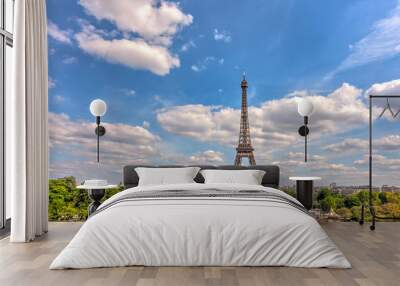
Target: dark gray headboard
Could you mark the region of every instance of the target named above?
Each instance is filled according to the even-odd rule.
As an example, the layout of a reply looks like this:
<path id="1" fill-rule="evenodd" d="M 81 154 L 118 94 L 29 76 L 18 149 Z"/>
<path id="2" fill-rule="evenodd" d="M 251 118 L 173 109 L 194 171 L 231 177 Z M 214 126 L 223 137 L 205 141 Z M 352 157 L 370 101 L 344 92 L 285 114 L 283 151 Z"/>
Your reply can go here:
<path id="1" fill-rule="evenodd" d="M 195 165 L 203 169 L 217 169 L 230 170 L 251 169 L 255 169 L 267 171 L 263 178 L 262 183 L 263 186 L 277 188 L 279 187 L 280 171 L 278 166 L 272 165 L 243 166 L 233 166 L 231 165 L 219 166 Z M 138 185 L 139 179 L 137 174 L 134 169 L 137 167 L 146 167 L 169 168 L 183 167 L 185 166 L 176 165 L 152 166 L 148 165 L 126 165 L 123 170 L 123 181 L 125 189 L 134 187 Z M 204 183 L 204 179 L 200 173 L 199 173 L 194 180 L 198 183 Z"/>

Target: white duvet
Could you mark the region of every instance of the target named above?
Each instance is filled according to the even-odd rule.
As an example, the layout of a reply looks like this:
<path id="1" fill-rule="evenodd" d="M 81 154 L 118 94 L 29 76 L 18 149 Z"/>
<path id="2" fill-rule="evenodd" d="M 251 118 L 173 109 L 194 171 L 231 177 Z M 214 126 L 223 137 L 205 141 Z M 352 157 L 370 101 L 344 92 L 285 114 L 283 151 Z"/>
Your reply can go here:
<path id="1" fill-rule="evenodd" d="M 279 266 L 351 268 L 350 264 L 341 252 L 322 229 L 315 219 L 292 206 L 280 203 L 256 199 L 228 198 L 168 198 L 121 202 L 110 207 L 89 218 L 72 240 L 51 264 L 49 269 L 105 267 L 136 265 L 155 266 Z M 181 184 L 173 185 L 137 187 L 126 190 L 107 200 L 101 207 L 130 192 L 174 190 L 201 190 L 205 188 L 214 188 L 232 190 L 262 190 L 284 195 L 292 200 L 294 199 L 278 190 L 255 185 L 207 184 Z"/>

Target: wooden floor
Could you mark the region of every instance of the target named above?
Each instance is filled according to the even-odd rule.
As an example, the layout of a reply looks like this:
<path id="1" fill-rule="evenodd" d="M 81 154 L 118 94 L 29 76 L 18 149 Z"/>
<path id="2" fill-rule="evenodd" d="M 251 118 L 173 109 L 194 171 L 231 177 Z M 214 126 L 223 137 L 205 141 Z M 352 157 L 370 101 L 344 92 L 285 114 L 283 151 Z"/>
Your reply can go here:
<path id="1" fill-rule="evenodd" d="M 35 285 L 69 286 L 80 285 L 135 285 L 139 286 L 156 285 L 178 286 L 183 285 L 253 285 L 257 286 L 266 285 L 380 285 L 388 286 L 400 284 L 400 223 L 379 223 L 375 232 L 369 230 L 368 225 L 360 226 L 355 223 L 331 222 L 323 224 L 324 228 L 351 262 L 354 268 L 348 270 L 332 269 L 311 269 L 280 267 L 134 267 L 91 269 L 85 270 L 48 270 L 48 266 L 81 226 L 81 223 L 50 223 L 50 229 L 48 234 L 37 241 L 27 244 L 10 244 L 7 238 L 0 241 L 0 286 Z"/>

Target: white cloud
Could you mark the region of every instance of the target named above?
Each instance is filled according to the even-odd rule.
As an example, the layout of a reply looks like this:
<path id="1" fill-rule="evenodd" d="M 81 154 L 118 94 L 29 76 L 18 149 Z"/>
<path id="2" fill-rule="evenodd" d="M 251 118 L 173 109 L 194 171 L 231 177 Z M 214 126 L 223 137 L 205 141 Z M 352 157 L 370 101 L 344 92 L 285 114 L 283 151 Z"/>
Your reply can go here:
<path id="1" fill-rule="evenodd" d="M 208 150 L 206 151 L 197 153 L 193 155 L 189 156 L 188 161 L 187 159 L 187 164 L 211 164 L 215 165 L 220 164 L 224 162 L 224 154 L 221 152 L 216 151 L 212 150 Z"/>
<path id="2" fill-rule="evenodd" d="M 398 181 L 400 168 L 400 159 L 395 157 L 390 157 L 380 154 L 373 154 L 373 185 L 377 186 L 385 184 L 388 185 L 398 185 Z M 369 158 L 366 154 L 362 159 L 354 161 L 354 165 L 358 168 L 364 170 L 365 176 L 364 184 L 368 184 L 368 170 Z M 357 179 L 357 177 L 354 178 Z"/>
<path id="3" fill-rule="evenodd" d="M 199 61 L 195 64 L 191 66 L 191 69 L 196 72 L 200 72 L 205 70 L 211 65 L 216 63 L 220 65 L 223 65 L 224 63 L 224 58 L 219 58 L 219 59 L 213 56 L 208 56 L 203 59 Z"/>
<path id="4" fill-rule="evenodd" d="M 317 161 L 312 158 L 307 162 L 304 162 L 304 156 L 296 160 L 288 160 L 276 161 L 272 163 L 278 165 L 286 172 L 290 174 L 295 174 L 303 169 L 303 172 L 309 171 L 316 172 L 320 172 L 317 174 L 322 174 L 331 171 L 339 172 L 344 173 L 351 172 L 355 172 L 357 171 L 356 167 L 352 166 L 348 166 L 344 164 L 340 163 L 332 163 L 327 161 L 321 157 L 317 157 Z"/>
<path id="5" fill-rule="evenodd" d="M 131 97 L 136 96 L 136 91 L 132 89 L 124 88 L 120 90 L 122 94 L 127 95 L 125 96 Z"/>
<path id="6" fill-rule="evenodd" d="M 78 62 L 78 59 L 77 58 L 72 56 L 69 56 L 65 58 L 61 61 L 65 64 L 74 64 Z"/>
<path id="7" fill-rule="evenodd" d="M 168 164 L 185 165 L 221 165 L 226 163 L 224 153 L 218 151 L 212 150 L 200 151 L 193 154 L 184 154 L 175 152 L 174 149 L 167 145 L 164 145 L 161 152 L 160 158 L 162 163 L 168 162 Z"/>
<path id="8" fill-rule="evenodd" d="M 202 142 L 215 142 L 222 145 L 233 146 L 237 144 L 240 116 L 240 109 L 217 106 L 209 106 L 199 104 L 191 105 L 173 106 L 159 110 L 157 114 L 157 120 L 166 131 L 195 139 Z M 249 113 L 252 141 L 256 149 L 261 150 L 276 148 L 283 148 L 298 143 L 302 143 L 301 139 L 297 132 L 298 127 L 302 124 L 302 119 L 297 112 L 297 98 L 292 97 L 264 102 L 259 106 L 249 106 Z M 347 131 L 368 123 L 368 110 L 363 101 L 362 91 L 348 84 L 343 84 L 342 86 L 327 96 L 313 95 L 309 97 L 314 104 L 315 110 L 310 119 L 311 138 L 317 138 L 325 134 L 335 134 Z M 236 96 L 240 97 L 240 90 Z"/>
<path id="9" fill-rule="evenodd" d="M 363 38 L 354 44 L 351 45 L 351 52 L 334 71 L 328 74 L 325 78 L 327 81 L 339 72 L 358 66 L 364 65 L 373 62 L 387 59 L 400 54 L 400 1 L 387 17 L 380 20 L 374 23 L 370 32 Z"/>
<path id="10" fill-rule="evenodd" d="M 384 109 L 387 105 L 388 100 L 393 114 L 390 114 L 390 111 L 386 110 L 384 116 L 382 117 L 390 121 L 396 120 L 392 117 L 400 118 L 400 99 L 395 99 L 388 97 L 390 98 L 374 98 L 373 103 L 373 120 L 375 120 L 380 116 Z M 396 79 L 390 81 L 378 83 L 373 84 L 369 89 L 367 89 L 365 93 L 366 97 L 370 95 L 385 95 L 389 96 L 396 95 L 400 95 L 400 79 Z"/>
<path id="11" fill-rule="evenodd" d="M 153 105 L 158 107 L 167 107 L 172 105 L 172 101 L 169 100 L 159 95 L 154 95 L 153 98 Z"/>
<path id="12" fill-rule="evenodd" d="M 193 71 L 198 72 L 199 72 L 205 69 L 205 67 L 200 67 L 196 65 L 192 65 L 191 68 Z"/>
<path id="13" fill-rule="evenodd" d="M 56 81 L 52 78 L 49 76 L 48 79 L 48 88 L 51 89 L 55 87 L 56 85 Z"/>
<path id="14" fill-rule="evenodd" d="M 123 166 L 132 162 L 139 163 L 147 163 L 153 159 L 159 157 L 158 145 L 161 139 L 144 127 L 121 124 L 102 123 L 106 129 L 106 134 L 100 139 L 100 167 L 96 162 L 96 137 L 94 132 L 95 124 L 90 122 L 73 120 L 68 116 L 64 114 L 58 114 L 49 112 L 49 141 L 51 153 L 50 160 L 50 167 L 51 177 L 59 177 L 65 175 L 73 175 L 80 179 L 84 178 L 88 179 L 94 176 L 98 176 L 98 172 L 110 179 L 114 179 L 119 176 Z M 63 156 L 56 156 L 51 154 L 62 153 Z M 68 160 L 63 160 L 64 155 L 67 155 Z"/>
<path id="15" fill-rule="evenodd" d="M 188 155 L 180 153 L 175 153 L 171 147 L 163 148 L 163 143 L 158 136 L 149 131 L 150 123 L 145 120 L 141 126 L 134 126 L 117 123 L 102 123 L 106 129 L 106 133 L 100 140 L 100 165 L 96 161 L 96 148 L 95 123 L 81 120 L 73 120 L 68 115 L 49 112 L 50 177 L 55 178 L 74 175 L 79 182 L 85 179 L 96 178 L 106 179 L 113 183 L 119 183 L 122 178 L 122 167 L 129 164 L 211 164 L 220 164 L 224 162 L 224 153 L 212 150 L 208 150 Z"/>
<path id="16" fill-rule="evenodd" d="M 288 159 L 295 160 L 299 160 L 297 159 L 304 160 L 304 156 L 305 157 L 303 152 L 289 152 L 288 155 Z M 325 160 L 325 157 L 320 155 L 312 155 L 308 158 L 314 161 L 321 161 Z"/>
<path id="17" fill-rule="evenodd" d="M 56 103 L 61 103 L 65 102 L 66 98 L 64 96 L 60 95 L 57 95 L 53 96 L 53 97 Z"/>
<path id="18" fill-rule="evenodd" d="M 374 147 L 381 149 L 379 150 L 392 151 L 400 151 L 400 135 L 389 135 L 382 138 L 375 140 L 374 141 Z"/>
<path id="19" fill-rule="evenodd" d="M 215 142 L 219 144 L 231 147 L 237 145 L 240 116 L 240 110 L 229 108 L 200 105 L 173 106 L 159 111 L 156 118 L 163 128 L 169 132 L 180 135 L 192 138 L 202 142 Z M 263 123 L 260 114 L 256 114 L 255 110 L 260 108 L 253 107 L 249 110 L 252 139 L 256 148 L 269 144 L 269 146 L 287 146 L 296 141 L 297 133 L 290 134 L 284 133 L 274 130 L 271 132 L 263 132 Z"/>
<path id="20" fill-rule="evenodd" d="M 144 127 L 142 128 L 149 129 L 150 127 L 150 123 L 147 121 L 143 121 L 142 125 Z"/>
<path id="21" fill-rule="evenodd" d="M 76 34 L 76 39 L 81 49 L 88 53 L 103 59 L 111 63 L 121 64 L 136 69 L 148 70 L 158 75 L 165 75 L 169 73 L 171 69 L 180 66 L 179 58 L 170 54 L 169 50 L 165 47 L 160 45 L 153 45 L 148 43 L 141 39 L 115 39 L 109 40 L 104 38 L 101 31 L 97 30 L 91 25 L 83 24 L 82 27 L 82 31 Z"/>
<path id="22" fill-rule="evenodd" d="M 195 105 L 173 106 L 158 111 L 157 115 L 157 119 L 163 128 L 169 132 L 193 138 L 200 141 L 212 141 L 230 145 L 234 144 L 234 142 L 238 139 L 231 136 L 233 132 L 237 133 L 238 121 L 239 115 L 238 111 L 230 108 L 221 108 L 210 106 L 200 105 Z"/>
<path id="23" fill-rule="evenodd" d="M 285 97 L 291 98 L 289 97 L 299 97 L 299 98 L 311 96 L 313 95 L 310 91 L 306 90 L 295 90 L 291 92 Z"/>
<path id="24" fill-rule="evenodd" d="M 222 41 L 227 43 L 231 42 L 232 38 L 230 34 L 228 32 L 224 31 L 219 31 L 218 29 L 214 29 L 214 39 L 217 41 Z"/>
<path id="25" fill-rule="evenodd" d="M 385 170 L 390 171 L 396 171 L 400 170 L 400 159 L 398 158 L 389 158 L 383 155 L 379 154 L 374 154 L 373 157 L 373 165 L 379 168 L 380 171 Z M 363 159 L 358 160 L 354 161 L 354 164 L 357 165 L 361 166 L 365 166 L 370 163 L 369 162 L 369 156 L 365 155 Z"/>
<path id="26" fill-rule="evenodd" d="M 340 87 L 327 96 L 314 95 L 309 97 L 314 105 L 314 113 L 311 115 L 310 120 L 311 132 L 332 133 L 340 133 L 365 124 L 368 122 L 368 109 L 363 100 L 362 91 L 359 89 L 347 83 L 343 83 Z M 297 104 L 295 104 L 295 107 L 297 111 Z"/>
<path id="27" fill-rule="evenodd" d="M 195 42 L 191 40 L 185 43 L 181 46 L 181 51 L 185 52 L 189 50 L 191 48 L 195 48 L 196 46 Z"/>
<path id="28" fill-rule="evenodd" d="M 368 141 L 363 139 L 353 138 L 347 138 L 342 141 L 343 142 L 335 143 L 331 144 L 324 147 L 323 148 L 323 149 L 331 152 L 338 153 L 360 152 L 364 152 L 368 147 Z"/>
<path id="29" fill-rule="evenodd" d="M 317 181 L 317 185 L 326 185 L 336 181 L 345 184 L 349 184 L 353 185 L 358 184 L 365 184 L 364 180 L 367 178 L 365 172 L 359 170 L 351 164 L 349 165 L 342 163 L 336 163 L 328 161 L 326 157 L 319 155 L 310 155 L 308 158 L 308 162 L 304 162 L 304 153 L 300 152 L 289 152 L 287 159 L 283 158 L 280 160 L 273 161 L 272 164 L 278 165 L 281 170 L 282 185 L 291 185 L 295 182 L 287 180 L 289 177 L 301 174 L 304 176 L 318 176 L 322 178 L 322 181 Z"/>
<path id="30" fill-rule="evenodd" d="M 367 139 L 351 138 L 347 138 L 340 142 L 331 144 L 324 147 L 322 149 L 338 154 L 342 153 L 346 154 L 347 153 L 365 153 L 368 149 L 369 145 L 369 141 Z M 400 135 L 396 135 L 392 134 L 393 135 L 388 135 L 383 137 L 374 139 L 373 144 L 374 150 L 387 151 L 400 151 Z"/>
<path id="31" fill-rule="evenodd" d="M 365 94 L 368 95 L 400 95 L 400 79 L 396 79 L 391 81 L 386 82 L 378 83 L 373 84 L 370 88 L 366 90 Z"/>
<path id="32" fill-rule="evenodd" d="M 71 37 L 71 31 L 68 30 L 68 31 L 61 30 L 56 24 L 51 21 L 48 21 L 47 29 L 48 35 L 57 41 L 66 44 L 72 44 Z"/>
<path id="33" fill-rule="evenodd" d="M 192 15 L 183 13 L 180 8 L 178 3 L 164 0 L 134 0 L 136 1 L 124 0 L 113 1 L 105 0 L 80 0 L 79 2 L 86 10 L 90 14 L 101 20 L 107 20 L 113 23 L 122 31 L 127 32 L 136 33 L 148 41 L 161 42 L 169 44 L 172 37 L 182 28 L 191 24 L 193 20 Z"/>
<path id="34" fill-rule="evenodd" d="M 89 54 L 99 57 L 111 63 L 121 64 L 134 69 L 148 70 L 158 75 L 162 76 L 168 74 L 171 69 L 179 67 L 180 63 L 178 56 L 173 54 L 169 49 L 172 44 L 174 36 L 184 27 L 190 25 L 194 18 L 189 14 L 183 13 L 178 3 L 164 0 L 139 0 L 135 1 L 127 0 L 112 1 L 104 0 L 79 0 L 80 5 L 84 7 L 87 13 L 94 16 L 99 20 L 107 20 L 114 24 L 118 30 L 106 31 L 101 30 L 90 24 L 86 20 L 79 19 L 78 22 L 83 30 L 74 35 L 80 48 Z M 188 45 L 194 45 L 194 41 Z"/>

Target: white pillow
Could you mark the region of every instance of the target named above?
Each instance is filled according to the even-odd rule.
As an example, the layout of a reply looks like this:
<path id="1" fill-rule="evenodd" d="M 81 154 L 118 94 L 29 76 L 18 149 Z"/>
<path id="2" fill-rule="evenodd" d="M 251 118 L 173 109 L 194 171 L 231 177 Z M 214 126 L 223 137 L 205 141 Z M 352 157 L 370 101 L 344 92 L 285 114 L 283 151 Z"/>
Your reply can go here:
<path id="1" fill-rule="evenodd" d="M 154 185 L 175 184 L 194 183 L 194 179 L 201 168 L 197 167 L 193 167 L 171 168 L 156 168 L 140 167 L 136 167 L 135 170 L 139 177 L 138 186 Z"/>
<path id="2" fill-rule="evenodd" d="M 211 183 L 225 183 L 242 184 L 257 185 L 261 185 L 263 178 L 265 174 L 265 171 L 259 170 L 219 170 L 207 169 L 200 172 L 204 178 L 206 184 Z"/>

